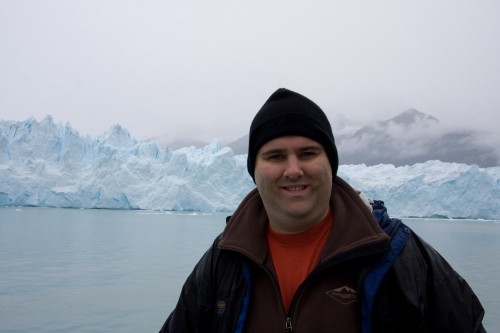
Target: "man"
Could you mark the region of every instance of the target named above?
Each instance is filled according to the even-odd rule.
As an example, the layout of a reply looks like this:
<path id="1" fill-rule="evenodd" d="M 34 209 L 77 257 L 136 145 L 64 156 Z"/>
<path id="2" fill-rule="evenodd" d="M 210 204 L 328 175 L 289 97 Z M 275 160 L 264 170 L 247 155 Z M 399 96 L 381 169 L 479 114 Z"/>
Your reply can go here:
<path id="1" fill-rule="evenodd" d="M 178 304 L 163 326 L 160 332 L 281 332 L 485 332 L 482 324 L 483 308 L 471 289 L 440 255 L 398 220 L 389 218 L 381 201 L 367 205 L 357 192 L 337 176 L 338 156 L 330 124 L 322 110 L 306 97 L 286 89 L 278 89 L 266 102 L 254 118 L 250 128 L 248 159 L 248 171 L 256 183 L 256 189 L 249 193 L 228 221 L 226 228 L 196 266 L 184 285 Z"/>

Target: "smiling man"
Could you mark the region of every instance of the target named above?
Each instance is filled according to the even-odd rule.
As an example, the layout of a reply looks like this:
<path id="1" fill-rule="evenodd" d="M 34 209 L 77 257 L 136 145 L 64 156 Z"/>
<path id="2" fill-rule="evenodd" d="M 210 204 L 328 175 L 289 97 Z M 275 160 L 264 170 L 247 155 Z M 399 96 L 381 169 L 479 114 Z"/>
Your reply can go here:
<path id="1" fill-rule="evenodd" d="M 286 89 L 278 89 L 266 102 L 255 117 L 250 128 L 247 170 L 256 183 L 256 189 L 249 193 L 228 221 L 226 228 L 196 266 L 184 285 L 177 305 L 159 332 L 267 332 L 344 332 L 483 332 L 482 319 L 485 311 L 469 286 L 434 249 L 424 242 L 399 220 L 389 218 L 381 201 L 369 202 L 337 175 L 338 157 L 331 126 L 324 112 L 313 102 L 301 95 Z"/>
<path id="2" fill-rule="evenodd" d="M 332 171 L 326 153 L 321 145 L 313 140 L 302 136 L 287 136 L 271 140 L 261 147 L 256 158 L 255 181 L 269 218 L 270 227 L 275 231 L 287 234 L 303 232 L 311 228 L 325 216 L 329 210 L 329 201 L 332 185 Z"/>

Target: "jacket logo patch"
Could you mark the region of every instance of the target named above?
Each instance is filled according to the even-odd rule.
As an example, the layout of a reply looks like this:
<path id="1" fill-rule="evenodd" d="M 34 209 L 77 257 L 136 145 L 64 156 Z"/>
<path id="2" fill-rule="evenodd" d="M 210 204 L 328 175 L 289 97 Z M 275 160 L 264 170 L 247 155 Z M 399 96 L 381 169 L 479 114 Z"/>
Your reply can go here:
<path id="1" fill-rule="evenodd" d="M 351 288 L 347 286 L 342 286 L 342 287 L 331 290 L 326 292 L 327 295 L 339 302 L 343 304 L 349 304 L 356 301 L 357 297 L 357 293 L 356 290 Z"/>
<path id="2" fill-rule="evenodd" d="M 223 301 L 218 301 L 216 304 L 217 310 L 217 314 L 220 315 L 224 314 L 224 313 L 226 309 L 226 303 Z"/>

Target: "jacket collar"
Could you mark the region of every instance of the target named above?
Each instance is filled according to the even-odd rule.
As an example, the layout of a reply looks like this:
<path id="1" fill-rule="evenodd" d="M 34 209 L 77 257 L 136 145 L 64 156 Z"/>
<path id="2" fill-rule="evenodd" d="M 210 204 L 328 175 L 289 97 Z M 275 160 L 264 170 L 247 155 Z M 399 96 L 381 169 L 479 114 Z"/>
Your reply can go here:
<path id="1" fill-rule="evenodd" d="M 330 203 L 333 213 L 333 219 L 334 223 L 320 260 L 322 262 L 335 258 L 340 261 L 355 257 L 387 251 L 390 247 L 389 238 L 379 226 L 369 210 L 354 189 L 338 176 L 334 179 Z M 246 196 L 228 222 L 219 243 L 220 248 L 239 252 L 258 264 L 264 264 L 268 251 L 268 247 L 266 235 L 268 224 L 268 218 L 258 191 L 254 189 Z"/>

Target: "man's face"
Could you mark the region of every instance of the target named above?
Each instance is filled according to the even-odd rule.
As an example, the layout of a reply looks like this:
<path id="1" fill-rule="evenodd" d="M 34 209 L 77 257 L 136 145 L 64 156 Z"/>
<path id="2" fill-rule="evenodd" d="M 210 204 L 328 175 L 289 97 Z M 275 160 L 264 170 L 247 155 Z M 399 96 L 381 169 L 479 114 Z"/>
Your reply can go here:
<path id="1" fill-rule="evenodd" d="M 326 214 L 329 208 L 329 202 L 332 186 L 332 170 L 326 153 L 321 145 L 312 139 L 300 136 L 287 136 L 270 140 L 261 147 L 257 153 L 255 171 L 255 181 L 270 221 L 271 227 L 281 233 L 295 233 L 307 230 L 320 221 Z"/>

